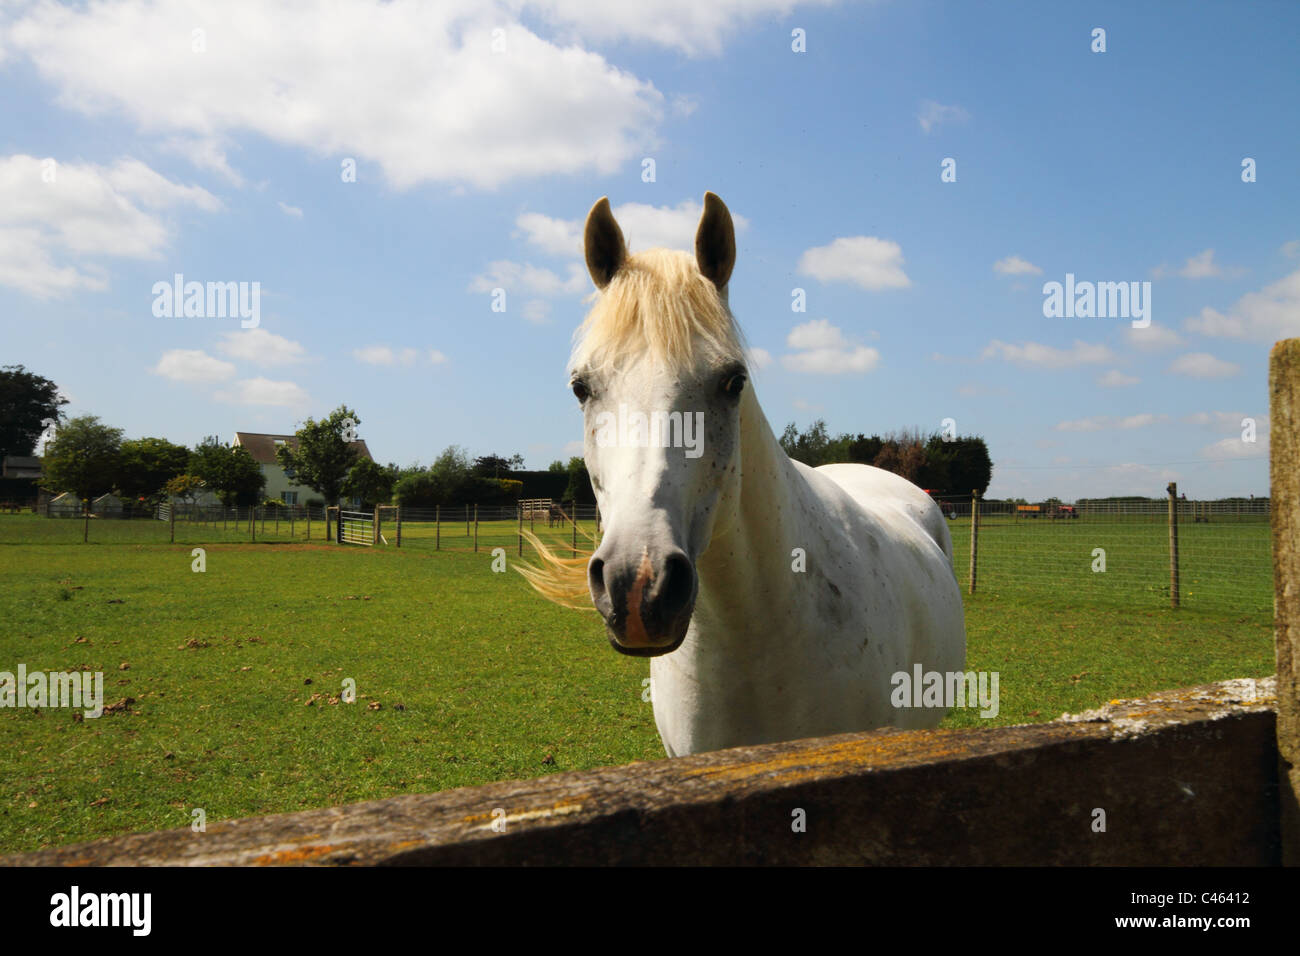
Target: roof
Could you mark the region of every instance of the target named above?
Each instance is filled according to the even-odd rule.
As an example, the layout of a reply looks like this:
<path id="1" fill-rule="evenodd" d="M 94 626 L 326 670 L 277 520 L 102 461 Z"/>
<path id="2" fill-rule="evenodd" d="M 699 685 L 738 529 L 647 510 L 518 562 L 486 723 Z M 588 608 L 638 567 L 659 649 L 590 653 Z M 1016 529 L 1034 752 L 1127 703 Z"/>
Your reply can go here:
<path id="1" fill-rule="evenodd" d="M 296 435 L 236 432 L 234 444 L 245 448 L 258 464 L 271 465 L 277 464 L 276 455 L 277 444 L 287 444 L 291 450 L 297 451 L 298 440 Z M 373 460 L 365 441 L 360 439 L 350 443 L 358 457 Z"/>
<path id="2" fill-rule="evenodd" d="M 7 478 L 40 478 L 42 474 L 42 459 L 38 457 L 6 455 L 0 465 L 0 474 Z"/>

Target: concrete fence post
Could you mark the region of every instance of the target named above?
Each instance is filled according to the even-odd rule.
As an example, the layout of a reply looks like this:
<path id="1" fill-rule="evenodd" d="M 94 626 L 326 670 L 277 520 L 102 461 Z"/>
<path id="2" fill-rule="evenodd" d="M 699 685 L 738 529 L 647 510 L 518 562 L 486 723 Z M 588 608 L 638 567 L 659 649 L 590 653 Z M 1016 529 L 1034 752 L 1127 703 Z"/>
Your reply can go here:
<path id="1" fill-rule="evenodd" d="M 970 555 L 969 566 L 969 580 L 968 585 L 970 594 L 975 594 L 977 583 L 977 565 L 979 514 L 979 495 L 977 490 L 972 490 Z"/>
<path id="2" fill-rule="evenodd" d="M 1300 867 L 1300 337 L 1277 342 L 1270 355 L 1270 484 L 1272 548 L 1274 565 L 1277 718 L 1276 725 L 1279 761 L 1280 826 L 1283 864 Z"/>

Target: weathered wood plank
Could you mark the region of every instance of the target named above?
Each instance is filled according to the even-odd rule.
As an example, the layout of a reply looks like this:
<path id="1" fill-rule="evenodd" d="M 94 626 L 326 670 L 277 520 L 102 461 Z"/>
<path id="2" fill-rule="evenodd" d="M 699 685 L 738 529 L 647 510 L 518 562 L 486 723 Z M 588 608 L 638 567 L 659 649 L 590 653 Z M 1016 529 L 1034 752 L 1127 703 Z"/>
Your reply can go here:
<path id="1" fill-rule="evenodd" d="M 1277 342 L 1270 355 L 1270 487 L 1275 597 L 1275 633 L 1278 706 L 1277 729 L 1282 792 L 1280 812 L 1285 861 L 1289 865 L 1300 865 L 1300 337 Z"/>
<path id="2" fill-rule="evenodd" d="M 305 812 L 218 822 L 199 834 L 186 829 L 137 834 L 1 859 L 4 865 L 799 864 L 1275 864 L 1279 859 L 1273 680 L 1228 682 L 1160 694 L 1043 724 L 970 730 L 880 731 L 753 747 Z M 1095 810 L 1105 810 L 1106 830 L 1094 833 Z M 799 809 L 807 816 L 805 833 L 792 826 Z"/>

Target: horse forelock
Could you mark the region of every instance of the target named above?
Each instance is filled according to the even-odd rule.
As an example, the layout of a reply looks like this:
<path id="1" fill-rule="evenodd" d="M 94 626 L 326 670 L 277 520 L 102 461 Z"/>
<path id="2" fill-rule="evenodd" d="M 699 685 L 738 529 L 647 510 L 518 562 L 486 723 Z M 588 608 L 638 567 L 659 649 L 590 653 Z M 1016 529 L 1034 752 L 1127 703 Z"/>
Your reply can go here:
<path id="1" fill-rule="evenodd" d="M 745 363 L 745 354 L 741 333 L 722 294 L 699 270 L 694 258 L 688 253 L 664 249 L 653 249 L 630 255 L 605 289 L 595 294 L 597 299 L 576 334 L 576 343 L 570 363 L 570 368 L 613 367 L 648 356 L 668 368 L 679 369 L 710 358 L 729 358 Z"/>

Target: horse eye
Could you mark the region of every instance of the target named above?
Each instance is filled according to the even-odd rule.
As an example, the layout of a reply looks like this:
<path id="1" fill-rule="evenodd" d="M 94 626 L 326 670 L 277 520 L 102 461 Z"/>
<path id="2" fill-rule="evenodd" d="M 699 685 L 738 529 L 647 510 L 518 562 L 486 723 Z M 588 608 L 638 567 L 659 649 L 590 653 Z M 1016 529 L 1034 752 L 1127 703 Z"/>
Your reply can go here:
<path id="1" fill-rule="evenodd" d="M 722 390 L 729 396 L 735 397 L 740 395 L 746 383 L 746 376 L 742 373 L 736 373 L 727 376 L 722 383 Z"/>
<path id="2" fill-rule="evenodd" d="M 590 395 L 590 391 L 586 383 L 580 380 L 576 380 L 571 383 L 571 387 L 574 394 L 580 402 L 585 402 Z"/>

